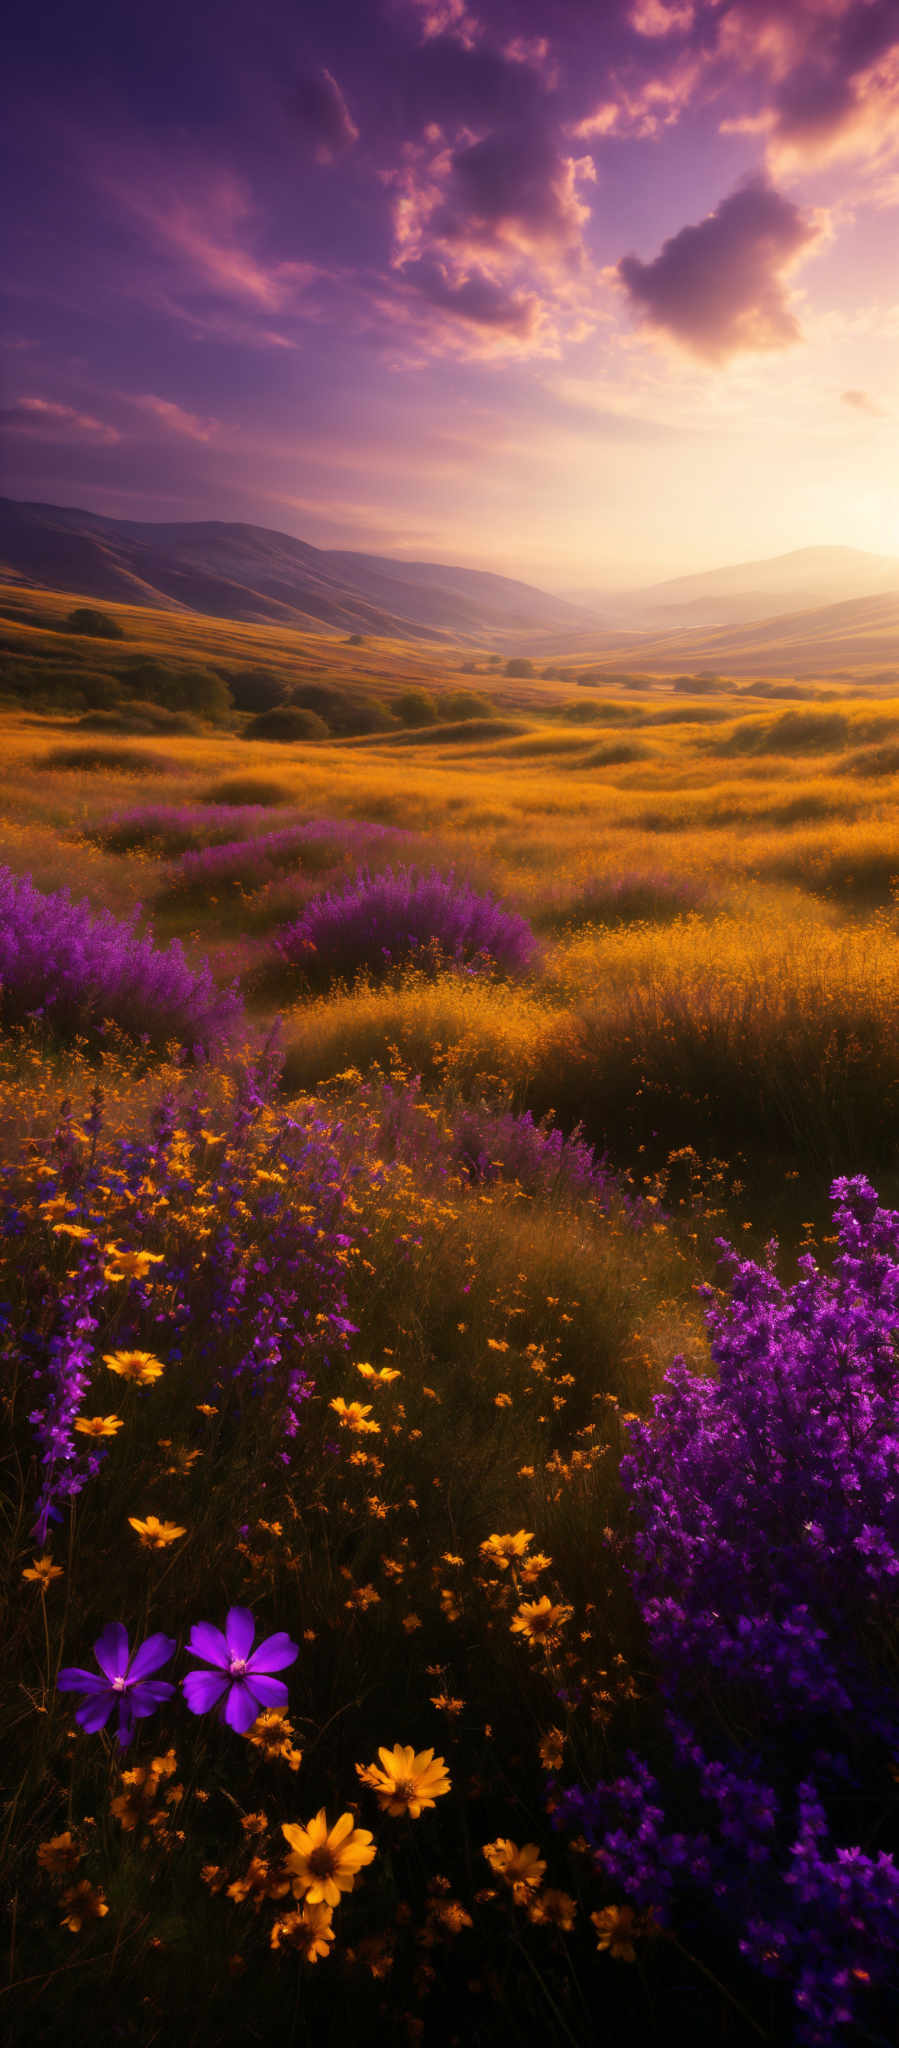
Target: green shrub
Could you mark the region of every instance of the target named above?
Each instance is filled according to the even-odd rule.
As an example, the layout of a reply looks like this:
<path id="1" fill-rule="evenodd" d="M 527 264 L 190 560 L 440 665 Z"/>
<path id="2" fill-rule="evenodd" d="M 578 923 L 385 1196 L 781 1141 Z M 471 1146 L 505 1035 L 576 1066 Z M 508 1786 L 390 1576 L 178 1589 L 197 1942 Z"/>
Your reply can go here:
<path id="1" fill-rule="evenodd" d="M 283 704 L 258 714 L 250 720 L 245 730 L 246 738 L 290 743 L 317 740 L 329 737 L 328 726 L 315 711 L 293 704 Z"/>
<path id="2" fill-rule="evenodd" d="M 123 640 L 127 637 L 120 625 L 107 615 L 90 607 L 76 607 L 68 615 L 61 629 L 75 633 L 110 640 Z"/>
<path id="3" fill-rule="evenodd" d="M 260 669 L 248 669 L 231 673 L 226 679 L 236 708 L 240 711 L 253 714 L 269 711 L 284 702 L 285 692 L 283 680 L 267 671 Z"/>
<path id="4" fill-rule="evenodd" d="M 495 710 L 495 702 L 485 695 L 466 690 L 460 690 L 447 693 L 441 697 L 439 706 L 440 720 L 457 721 L 490 717 Z"/>
<path id="5" fill-rule="evenodd" d="M 404 726 L 415 729 L 433 725 L 438 721 L 438 710 L 433 696 L 421 689 L 412 688 L 406 691 L 392 701 L 391 707 L 394 714 Z"/>

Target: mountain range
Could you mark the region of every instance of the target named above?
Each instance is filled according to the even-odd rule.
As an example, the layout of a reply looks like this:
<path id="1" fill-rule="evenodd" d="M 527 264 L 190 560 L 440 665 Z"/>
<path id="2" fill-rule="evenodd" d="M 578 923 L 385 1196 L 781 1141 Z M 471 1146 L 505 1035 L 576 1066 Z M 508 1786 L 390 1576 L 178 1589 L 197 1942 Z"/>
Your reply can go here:
<path id="1" fill-rule="evenodd" d="M 0 499 L 0 579 L 68 590 L 85 597 L 320 631 L 322 627 L 398 639 L 471 642 L 514 634 L 562 634 L 588 629 L 597 622 L 589 610 L 521 582 L 491 573 L 425 562 L 402 562 L 363 553 L 321 550 L 283 533 L 253 525 L 216 522 L 155 523 L 114 520 L 79 509 Z"/>
<path id="2" fill-rule="evenodd" d="M 289 535 L 250 524 L 215 522 L 134 522 L 109 519 L 84 510 L 0 499 L 0 580 L 68 591 L 87 598 L 291 628 L 462 646 L 505 646 L 510 652 L 583 656 L 609 669 L 806 676 L 892 662 L 899 682 L 899 559 L 842 547 L 816 547 L 670 580 L 623 593 L 579 592 L 581 603 L 493 573 L 432 562 L 408 562 L 361 552 L 319 549 Z"/>
<path id="3" fill-rule="evenodd" d="M 741 624 L 884 593 L 899 593 L 899 559 L 847 547 L 819 546 L 797 550 L 772 558 L 740 563 L 621 592 L 588 589 L 570 593 L 573 600 L 602 615 L 608 625 L 654 630 Z"/>

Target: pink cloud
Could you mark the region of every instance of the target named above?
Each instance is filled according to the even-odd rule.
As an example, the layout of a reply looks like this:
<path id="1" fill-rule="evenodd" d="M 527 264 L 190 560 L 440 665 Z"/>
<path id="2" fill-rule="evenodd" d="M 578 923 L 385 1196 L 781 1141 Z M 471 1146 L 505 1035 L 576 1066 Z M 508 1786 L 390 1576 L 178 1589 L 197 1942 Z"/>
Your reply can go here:
<path id="1" fill-rule="evenodd" d="M 801 331 L 784 289 L 786 276 L 820 239 L 822 225 L 803 216 L 795 204 L 759 177 L 738 188 L 699 224 L 686 226 L 664 243 L 658 256 L 647 264 L 630 255 L 618 263 L 616 276 L 645 326 L 672 339 L 704 361 L 720 364 L 739 352 L 779 350 L 801 339 Z"/>
<path id="2" fill-rule="evenodd" d="M 419 16 L 422 42 L 426 42 L 441 37 L 449 37 L 467 50 L 473 50 L 483 35 L 482 25 L 467 7 L 464 0 L 408 0 Z"/>
<path id="3" fill-rule="evenodd" d="M 885 410 L 874 400 L 868 392 L 860 389 L 849 389 L 841 392 L 841 402 L 849 408 L 875 418 L 882 418 L 887 417 Z"/>
<path id="4" fill-rule="evenodd" d="M 685 33 L 692 27 L 694 20 L 694 8 L 691 0 L 635 0 L 628 17 L 630 25 L 637 33 L 649 38 L 663 38 L 675 32 Z"/>
<path id="5" fill-rule="evenodd" d="M 25 396 L 0 413 L 0 421 L 8 431 L 31 435 L 40 439 L 83 438 L 106 446 L 120 442 L 121 436 L 115 428 L 67 404 L 37 396 Z"/>
<path id="6" fill-rule="evenodd" d="M 161 425 L 183 438 L 200 443 L 208 443 L 214 439 L 219 431 L 219 423 L 213 420 L 202 420 L 176 403 L 151 394 L 142 394 L 132 401 L 143 411 L 155 417 Z"/>

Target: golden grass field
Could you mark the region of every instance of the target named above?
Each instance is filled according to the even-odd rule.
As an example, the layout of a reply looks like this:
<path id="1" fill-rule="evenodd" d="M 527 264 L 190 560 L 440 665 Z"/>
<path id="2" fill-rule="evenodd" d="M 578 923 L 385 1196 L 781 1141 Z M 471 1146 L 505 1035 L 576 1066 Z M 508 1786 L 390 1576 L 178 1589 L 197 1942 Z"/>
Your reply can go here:
<path id="1" fill-rule="evenodd" d="M 777 1231 L 787 1274 L 800 1247 L 827 1246 L 830 1178 L 870 1171 L 885 1202 L 899 1195 L 899 703 L 860 682 L 787 701 L 738 697 L 733 688 L 675 695 L 668 677 L 596 685 L 597 718 L 583 727 L 562 715 L 577 693 L 573 679 L 470 677 L 454 655 L 128 611 L 128 649 L 345 680 L 386 698 L 405 686 L 485 689 L 517 731 L 425 730 L 295 745 L 250 741 L 234 726 L 124 740 L 90 733 L 94 765 L 65 765 L 89 740 L 73 716 L 0 709 L 0 865 L 123 917 L 133 914 L 243 988 L 249 1053 L 277 1038 L 284 1055 L 279 1099 L 297 1117 L 324 1117 L 340 1159 L 364 1163 L 349 1207 L 361 1241 L 346 1257 L 352 1352 L 313 1402 L 305 1466 L 278 1518 L 254 1490 L 254 1454 L 206 1465 L 208 1496 L 189 1485 L 201 1381 L 186 1406 L 168 1373 L 150 1429 L 111 1450 L 109 1500 L 55 1540 L 67 1574 L 64 1610 L 45 1592 L 53 1639 L 16 1607 L 29 1538 L 24 1486 L 10 1519 L 11 1629 L 43 1719 L 20 1785 L 30 1872 L 37 1845 L 107 1798 L 83 1737 L 67 1754 L 51 1667 L 81 1659 L 107 1610 L 96 1589 L 130 1513 L 171 1515 L 186 1546 L 163 1556 L 144 1607 L 149 1627 L 180 1626 L 217 1588 L 303 1617 L 305 1764 L 297 1782 L 239 1784 L 244 1821 L 342 1806 L 358 1791 L 352 1768 L 382 1740 L 439 1746 L 464 1794 L 425 1874 L 398 1860 L 347 1945 L 336 2006 L 318 1988 L 340 1951 L 313 1972 L 315 2004 L 290 2039 L 408 2041 L 445 2039 L 427 2001 L 452 1967 L 435 1936 L 433 1870 L 468 1871 L 460 1920 L 488 1911 L 480 1830 L 537 1843 L 587 1936 L 591 1909 L 617 1910 L 549 1835 L 541 1787 L 553 1741 L 588 1779 L 607 1767 L 619 1716 L 646 1695 L 645 1649 L 626 1591 L 615 1467 L 624 1415 L 645 1412 L 675 1354 L 704 1370 L 708 1351 L 696 1286 L 714 1279 L 716 1236 L 757 1253 Z M 466 877 L 529 919 L 542 942 L 537 966 L 520 979 L 410 969 L 316 989 L 271 971 L 271 936 L 316 884 L 287 869 L 258 887 L 179 895 L 163 854 L 104 847 L 109 821 L 142 804 L 195 805 L 249 780 L 267 785 L 264 831 L 297 814 L 401 827 L 402 860 Z M 198 1926 L 209 1951 L 210 2010 L 223 2040 L 232 1997 L 252 2008 L 253 1971 L 268 1969 L 268 1935 L 235 1861 L 226 1920 L 160 1825 L 151 1850 L 107 1821 L 94 1872 L 132 1949 L 111 1961 L 100 2003 L 108 2017 L 118 1984 L 145 1991 L 150 2015 L 128 2037 L 148 2044 L 185 1988 Z M 470 1998 L 487 2000 L 481 2040 L 592 2041 L 597 1999 L 611 1999 L 612 2026 L 635 2024 L 613 1964 L 546 1934 L 536 1910 L 479 1953 Z M 113 1043 L 104 1055 L 54 1043 L 40 1028 L 8 1038 L 0 1073 L 0 1125 L 8 1144 L 47 1141 L 63 1097 L 81 1143 L 99 1082 L 108 1132 L 138 1129 L 167 1084 L 183 1108 L 190 1076 Z M 547 1118 L 606 1154 L 621 1183 L 612 1206 L 431 1167 L 428 1144 L 468 1107 Z M 546 1589 L 580 1634 L 546 1664 L 508 1637 L 512 1580 L 484 1580 L 483 1548 L 494 1533 L 522 1529 L 545 1550 Z M 328 1469 L 328 1397 L 359 1398 L 356 1355 L 402 1375 L 399 1420 L 386 1424 L 390 1390 L 378 1392 L 378 1453 L 356 1448 L 350 1466 Z M 208 1213 L 203 1148 L 180 1133 L 198 1204 L 179 1257 L 202 1261 Z M 10 615 L 65 613 L 69 598 L 6 590 L 4 617 L 17 646 L 44 632 Z M 44 1900 L 9 1982 L 39 1984 L 52 1916 Z M 147 1857 L 172 1853 L 179 1874 L 158 1927 L 146 1889 Z M 233 1059 L 206 1078 L 213 1126 L 236 1097 Z M 430 1929 L 396 1994 L 383 1981 L 406 1935 Z M 139 1581 L 124 1554 L 109 1565 L 123 1612 Z M 664 1964 L 636 2037 L 659 2039 Z M 42 2033 L 26 2000 L 17 2040 L 57 2038 L 45 2003 Z M 531 1935 L 545 1945 L 510 1984 L 507 1961 Z M 734 2035 L 717 1994 L 698 2022 Z M 65 1936 L 53 1932 L 47 1981 L 66 1967 Z M 225 1783 L 217 1753 L 189 1786 Z M 226 1522 L 244 1529 L 236 1558 L 215 1534 Z M 405 1151 L 390 1139 L 398 1097 L 407 1119 Z M 627 1223 L 627 1195 L 643 1198 L 641 1229 Z M 268 2025 L 290 2025 L 276 1987 Z M 107 1790 L 120 1782 L 106 1742 Z"/>

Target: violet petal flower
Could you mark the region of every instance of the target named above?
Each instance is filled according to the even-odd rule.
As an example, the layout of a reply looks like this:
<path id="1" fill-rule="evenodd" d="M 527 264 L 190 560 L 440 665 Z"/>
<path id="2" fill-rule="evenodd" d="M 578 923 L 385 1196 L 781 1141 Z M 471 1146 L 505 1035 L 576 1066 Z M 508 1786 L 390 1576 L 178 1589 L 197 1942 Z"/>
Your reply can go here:
<path id="1" fill-rule="evenodd" d="M 196 1714 L 204 1714 L 223 1702 L 223 1720 L 236 1732 L 246 1734 L 263 1708 L 284 1708 L 288 1697 L 286 1684 L 271 1675 L 295 1662 L 299 1649 L 283 1631 L 264 1639 L 253 1652 L 255 1622 L 250 1610 L 233 1606 L 227 1614 L 224 1633 L 213 1625 L 203 1622 L 193 1625 L 187 1651 L 215 1669 L 191 1671 L 182 1682 L 187 1706 Z"/>
<path id="2" fill-rule="evenodd" d="M 173 1696 L 175 1689 L 174 1683 L 149 1677 L 172 1656 L 176 1646 L 175 1639 L 161 1633 L 150 1636 L 129 1661 L 128 1632 L 122 1623 L 109 1623 L 94 1643 L 94 1653 L 102 1675 L 67 1666 L 58 1673 L 57 1684 L 58 1690 L 80 1692 L 85 1696 L 74 1717 L 86 1732 L 97 1732 L 105 1726 L 114 1708 L 118 1709 L 117 1739 L 123 1748 L 130 1742 L 136 1720 L 152 1714 L 157 1706 Z"/>

